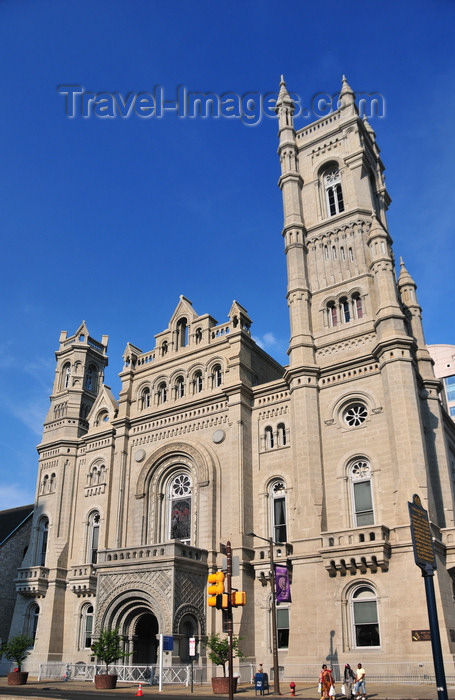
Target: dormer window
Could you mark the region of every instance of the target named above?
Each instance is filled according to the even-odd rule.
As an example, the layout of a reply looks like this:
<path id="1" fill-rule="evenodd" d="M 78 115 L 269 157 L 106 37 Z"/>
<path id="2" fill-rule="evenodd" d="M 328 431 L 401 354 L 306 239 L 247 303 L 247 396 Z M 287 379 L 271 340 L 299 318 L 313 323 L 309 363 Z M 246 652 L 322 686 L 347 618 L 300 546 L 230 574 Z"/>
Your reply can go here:
<path id="1" fill-rule="evenodd" d="M 329 216 L 335 216 L 335 215 L 343 212 L 345 208 L 342 189 L 340 171 L 336 168 L 331 170 L 324 175 L 324 183 L 328 213 Z"/>

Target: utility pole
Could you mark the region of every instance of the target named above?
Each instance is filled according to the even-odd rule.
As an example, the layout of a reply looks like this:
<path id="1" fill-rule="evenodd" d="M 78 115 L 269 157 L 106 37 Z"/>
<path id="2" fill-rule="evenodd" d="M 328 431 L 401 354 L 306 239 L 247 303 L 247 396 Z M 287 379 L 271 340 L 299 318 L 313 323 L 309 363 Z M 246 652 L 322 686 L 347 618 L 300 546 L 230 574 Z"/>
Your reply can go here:
<path id="1" fill-rule="evenodd" d="M 274 545 L 274 541 L 272 537 L 266 538 L 259 536 L 252 532 L 249 532 L 245 535 L 257 538 L 269 543 L 270 573 L 268 577 L 263 579 L 270 581 L 271 593 L 271 605 L 272 627 L 272 647 L 274 678 L 274 693 L 280 695 L 279 669 L 278 656 L 277 631 L 276 606 L 276 595 L 275 574 L 274 553 L 273 549 Z"/>

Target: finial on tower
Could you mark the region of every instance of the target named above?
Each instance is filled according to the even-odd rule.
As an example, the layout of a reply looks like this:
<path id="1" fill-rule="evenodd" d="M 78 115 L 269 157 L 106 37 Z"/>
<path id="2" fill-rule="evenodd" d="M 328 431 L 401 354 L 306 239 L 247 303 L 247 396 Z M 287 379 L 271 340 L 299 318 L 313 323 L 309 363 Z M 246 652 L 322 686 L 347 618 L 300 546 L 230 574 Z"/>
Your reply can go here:
<path id="1" fill-rule="evenodd" d="M 276 111 L 278 111 L 278 108 L 284 105 L 288 106 L 294 110 L 294 104 L 287 90 L 285 79 L 282 73 L 280 81 L 280 88 L 276 104 Z"/>
<path id="2" fill-rule="evenodd" d="M 345 75 L 343 73 L 342 80 L 342 85 L 339 98 L 340 108 L 345 109 L 349 107 L 353 109 L 357 112 L 357 108 L 355 104 L 355 94 L 354 92 L 348 83 Z"/>
<path id="3" fill-rule="evenodd" d="M 400 288 L 406 285 L 412 285 L 416 290 L 417 286 L 414 280 L 406 268 L 403 258 L 400 255 L 400 271 L 398 279 L 398 284 Z"/>

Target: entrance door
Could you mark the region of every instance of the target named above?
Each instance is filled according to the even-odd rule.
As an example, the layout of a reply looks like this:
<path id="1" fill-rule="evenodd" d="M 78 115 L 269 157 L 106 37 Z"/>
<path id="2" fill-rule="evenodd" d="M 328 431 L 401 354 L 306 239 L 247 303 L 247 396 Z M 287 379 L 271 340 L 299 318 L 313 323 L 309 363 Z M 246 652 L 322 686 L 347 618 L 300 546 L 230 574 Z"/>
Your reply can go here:
<path id="1" fill-rule="evenodd" d="M 152 665 L 157 663 L 157 652 L 158 642 L 157 638 L 158 630 L 158 623 L 156 617 L 150 613 L 145 613 L 138 619 L 135 630 L 132 661 L 133 665 Z"/>

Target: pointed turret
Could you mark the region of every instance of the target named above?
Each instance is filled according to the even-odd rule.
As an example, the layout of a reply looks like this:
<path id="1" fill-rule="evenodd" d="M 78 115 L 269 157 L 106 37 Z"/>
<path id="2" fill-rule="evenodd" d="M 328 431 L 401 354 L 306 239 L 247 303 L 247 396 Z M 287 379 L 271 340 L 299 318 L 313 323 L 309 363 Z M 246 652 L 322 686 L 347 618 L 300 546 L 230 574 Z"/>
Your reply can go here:
<path id="1" fill-rule="evenodd" d="M 397 283 L 405 315 L 409 325 L 409 329 L 416 342 L 417 346 L 416 356 L 418 363 L 420 373 L 423 378 L 431 383 L 434 378 L 432 367 L 433 362 L 426 346 L 422 320 L 422 310 L 418 302 L 416 290 L 417 290 L 417 285 L 405 266 L 404 260 L 400 257 L 400 272 Z"/>
<path id="2" fill-rule="evenodd" d="M 293 116 L 295 110 L 295 106 L 287 90 L 286 83 L 282 74 L 280 83 L 280 87 L 275 109 L 278 117 L 279 127 L 280 143 L 283 141 L 289 140 L 290 137 L 295 139 Z"/>
<path id="3" fill-rule="evenodd" d="M 339 98 L 339 108 L 346 111 L 348 110 L 352 113 L 358 114 L 358 110 L 355 101 L 355 94 L 354 92 L 348 83 L 345 74 L 342 77 L 342 85 Z"/>

